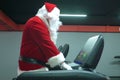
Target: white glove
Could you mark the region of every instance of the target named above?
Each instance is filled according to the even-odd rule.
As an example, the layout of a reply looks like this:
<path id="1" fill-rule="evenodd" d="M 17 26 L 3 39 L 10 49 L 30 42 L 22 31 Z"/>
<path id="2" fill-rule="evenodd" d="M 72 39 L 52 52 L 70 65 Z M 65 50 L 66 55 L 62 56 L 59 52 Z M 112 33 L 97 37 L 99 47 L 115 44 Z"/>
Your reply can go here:
<path id="1" fill-rule="evenodd" d="M 60 68 L 64 70 L 72 70 L 71 66 L 70 66 L 64 62 L 62 64 L 61 62 Z"/>

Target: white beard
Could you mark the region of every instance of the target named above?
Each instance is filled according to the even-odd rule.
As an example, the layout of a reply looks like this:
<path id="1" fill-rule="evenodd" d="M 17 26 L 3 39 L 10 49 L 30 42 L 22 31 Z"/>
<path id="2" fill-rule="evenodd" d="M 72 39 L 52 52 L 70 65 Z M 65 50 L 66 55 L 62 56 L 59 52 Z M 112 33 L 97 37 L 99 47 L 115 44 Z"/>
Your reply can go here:
<path id="1" fill-rule="evenodd" d="M 49 21 L 50 27 L 49 27 L 51 39 L 54 43 L 55 44 L 56 44 L 58 32 L 57 32 L 59 28 L 62 24 L 62 22 L 58 20 L 50 19 Z"/>

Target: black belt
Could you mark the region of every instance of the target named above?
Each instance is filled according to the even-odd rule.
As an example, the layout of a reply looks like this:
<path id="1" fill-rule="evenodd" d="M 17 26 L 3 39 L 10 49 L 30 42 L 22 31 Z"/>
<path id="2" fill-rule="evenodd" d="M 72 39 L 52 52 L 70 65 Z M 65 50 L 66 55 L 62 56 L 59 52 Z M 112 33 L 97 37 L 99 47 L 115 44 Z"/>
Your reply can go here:
<path id="1" fill-rule="evenodd" d="M 38 64 L 46 67 L 50 69 L 48 70 L 61 70 L 60 66 L 56 66 L 53 68 L 52 69 L 49 65 L 45 64 L 45 62 L 32 58 L 30 58 L 21 56 L 20 55 L 19 60 L 22 61 L 34 64 Z"/>
<path id="2" fill-rule="evenodd" d="M 34 64 L 38 64 L 44 66 L 49 67 L 49 65 L 45 64 L 45 62 L 32 58 L 20 56 L 19 59 L 19 60 L 30 63 Z"/>

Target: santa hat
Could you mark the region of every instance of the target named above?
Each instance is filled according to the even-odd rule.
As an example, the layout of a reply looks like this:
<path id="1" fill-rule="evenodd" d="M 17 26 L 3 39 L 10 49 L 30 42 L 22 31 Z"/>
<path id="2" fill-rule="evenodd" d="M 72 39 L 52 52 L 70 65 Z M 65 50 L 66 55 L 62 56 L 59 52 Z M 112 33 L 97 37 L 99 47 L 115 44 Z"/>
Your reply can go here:
<path id="1" fill-rule="evenodd" d="M 56 7 L 58 7 L 56 5 L 51 3 L 45 2 L 45 6 L 48 12 L 50 12 Z"/>
<path id="2" fill-rule="evenodd" d="M 44 17 L 49 18 L 55 18 L 55 19 L 59 17 L 60 13 L 60 11 L 55 4 L 50 3 L 46 2 L 45 3 L 42 8 L 39 9 L 36 15 L 39 16 L 43 15 Z"/>

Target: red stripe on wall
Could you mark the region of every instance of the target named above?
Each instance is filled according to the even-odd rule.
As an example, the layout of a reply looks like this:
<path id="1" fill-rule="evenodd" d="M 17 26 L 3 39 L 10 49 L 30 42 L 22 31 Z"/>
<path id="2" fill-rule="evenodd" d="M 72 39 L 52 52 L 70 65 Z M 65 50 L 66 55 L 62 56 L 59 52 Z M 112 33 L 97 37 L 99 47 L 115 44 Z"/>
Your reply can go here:
<path id="1" fill-rule="evenodd" d="M 59 32 L 115 32 L 119 33 L 120 31 L 120 26 L 90 26 L 76 25 L 64 25 L 60 27 Z M 23 31 L 24 27 L 25 26 L 21 24 L 16 27 L 19 27 L 15 30 L 12 31 Z M 4 31 L 8 30 L 8 31 L 11 29 L 6 28 L 5 25 L 0 25 L 0 30 L 6 30 Z M 6 24 L 6 26 L 7 26 L 7 25 Z"/>
<path id="2" fill-rule="evenodd" d="M 67 32 L 65 31 L 70 32 L 105 32 L 105 26 L 87 26 L 73 25 L 63 25 L 65 26 L 61 26 L 59 31 L 64 31 Z"/>
<path id="3" fill-rule="evenodd" d="M 63 25 L 65 26 L 61 26 L 59 30 L 59 31 L 64 32 L 120 32 L 120 26 L 89 26 L 75 25 Z"/>
<path id="4" fill-rule="evenodd" d="M 17 24 L 14 21 L 12 21 L 12 19 L 10 19 L 10 17 L 7 16 L 2 10 L 0 10 L 0 21 L 2 23 L 3 22 L 4 23 L 4 26 L 6 24 L 7 26 L 4 27 L 8 27 L 8 31 L 10 29 L 10 30 L 13 30 L 14 29 L 14 30 L 17 30 Z M 10 28 L 11 28 L 11 29 Z"/>

